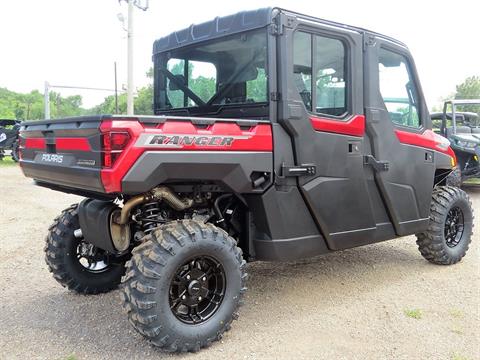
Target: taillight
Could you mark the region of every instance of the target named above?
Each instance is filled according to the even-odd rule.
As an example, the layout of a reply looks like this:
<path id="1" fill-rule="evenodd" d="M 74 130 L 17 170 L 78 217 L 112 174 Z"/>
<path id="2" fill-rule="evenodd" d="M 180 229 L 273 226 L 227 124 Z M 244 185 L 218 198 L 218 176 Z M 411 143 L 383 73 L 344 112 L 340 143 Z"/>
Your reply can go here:
<path id="1" fill-rule="evenodd" d="M 18 149 L 18 154 L 19 160 L 23 160 L 23 151 L 25 144 L 25 142 L 21 136 L 19 136 L 18 139 L 18 145 L 17 143 Z"/>
<path id="2" fill-rule="evenodd" d="M 103 161 L 102 166 L 106 168 L 112 168 L 116 161 L 128 144 L 130 140 L 130 135 L 128 132 L 118 131 L 105 131 L 102 135 L 102 145 Z"/>

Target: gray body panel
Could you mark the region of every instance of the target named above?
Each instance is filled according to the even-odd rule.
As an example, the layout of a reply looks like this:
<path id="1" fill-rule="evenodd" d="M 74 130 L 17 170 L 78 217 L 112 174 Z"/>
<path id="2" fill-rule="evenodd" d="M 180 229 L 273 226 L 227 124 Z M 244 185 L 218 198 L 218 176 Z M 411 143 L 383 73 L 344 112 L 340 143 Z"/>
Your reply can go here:
<path id="1" fill-rule="evenodd" d="M 251 177 L 253 172 L 272 174 L 273 161 L 271 152 L 225 151 L 146 151 L 137 161 L 122 180 L 122 190 L 128 194 L 136 194 L 145 192 L 160 184 L 175 182 L 201 183 L 206 182 L 222 186 L 225 191 L 232 191 L 240 194 L 262 192 L 265 187 L 269 185 L 269 181 L 254 189 Z"/>
<path id="2" fill-rule="evenodd" d="M 366 131 L 372 145 L 372 155 L 379 161 L 386 161 L 391 165 L 388 171 L 376 172 L 375 179 L 396 231 L 397 235 L 405 235 L 423 231 L 428 223 L 433 182 L 436 168 L 435 163 L 435 151 L 420 147 L 401 143 L 395 133 L 396 129 L 412 133 L 420 134 L 431 127 L 430 120 L 414 65 L 413 59 L 406 48 L 382 39 L 370 34 L 364 34 L 366 46 L 364 65 L 364 82 L 366 125 Z M 404 56 L 410 64 L 410 73 L 416 86 L 419 104 L 418 109 L 422 127 L 418 128 L 403 127 L 393 123 L 380 93 L 379 84 L 379 62 L 378 57 L 380 48 L 385 48 Z"/>

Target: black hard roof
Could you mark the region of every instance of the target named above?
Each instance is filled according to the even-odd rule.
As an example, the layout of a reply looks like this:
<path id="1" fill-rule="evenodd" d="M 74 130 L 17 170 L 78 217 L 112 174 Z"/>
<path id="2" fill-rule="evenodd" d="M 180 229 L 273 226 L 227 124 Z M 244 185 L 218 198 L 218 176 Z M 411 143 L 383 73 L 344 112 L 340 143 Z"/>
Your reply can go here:
<path id="1" fill-rule="evenodd" d="M 193 24 L 182 30 L 176 31 L 165 37 L 163 37 L 155 41 L 153 47 L 153 54 L 170 50 L 190 44 L 197 43 L 202 41 L 263 27 L 271 23 L 272 8 L 262 8 L 262 9 L 240 12 L 232 15 L 221 17 L 217 17 L 210 21 L 199 24 Z"/>
<path id="2" fill-rule="evenodd" d="M 249 30 L 260 28 L 270 24 L 277 11 L 331 26 L 356 31 L 361 33 L 368 32 L 397 44 L 401 46 L 406 47 L 403 43 L 393 38 L 361 28 L 343 24 L 310 16 L 279 8 L 273 8 L 269 7 L 256 10 L 244 11 L 228 16 L 218 17 L 210 21 L 199 24 L 193 24 L 182 30 L 176 31 L 167 36 L 158 39 L 154 42 L 153 49 L 153 54 L 171 50 L 191 44 Z"/>

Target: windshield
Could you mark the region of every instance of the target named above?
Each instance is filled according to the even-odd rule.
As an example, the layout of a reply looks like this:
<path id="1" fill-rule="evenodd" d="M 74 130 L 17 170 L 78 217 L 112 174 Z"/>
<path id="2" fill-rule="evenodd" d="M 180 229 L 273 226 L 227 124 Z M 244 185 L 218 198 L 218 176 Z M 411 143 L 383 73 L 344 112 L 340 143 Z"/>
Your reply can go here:
<path id="1" fill-rule="evenodd" d="M 178 113 L 210 115 L 220 114 L 227 109 L 232 116 L 239 116 L 230 110 L 233 108 L 250 108 L 259 110 L 251 113 L 257 115 L 268 115 L 267 82 L 268 84 L 266 67 L 267 57 L 267 42 L 266 31 L 265 29 L 239 34 L 155 55 L 155 114 Z"/>
<path id="2" fill-rule="evenodd" d="M 476 103 L 466 104 L 455 104 L 456 122 L 456 126 L 480 127 L 480 102 Z M 450 118 L 452 117 L 450 113 Z M 448 112 L 447 117 L 448 119 Z M 450 107 L 451 108 L 451 104 Z"/>

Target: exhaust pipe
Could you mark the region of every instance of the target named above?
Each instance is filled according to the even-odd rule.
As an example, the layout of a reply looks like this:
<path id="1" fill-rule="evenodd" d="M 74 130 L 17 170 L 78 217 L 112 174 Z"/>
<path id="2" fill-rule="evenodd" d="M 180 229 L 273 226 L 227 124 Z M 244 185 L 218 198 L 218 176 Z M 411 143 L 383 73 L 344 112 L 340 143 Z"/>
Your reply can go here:
<path id="1" fill-rule="evenodd" d="M 169 187 L 161 186 L 153 189 L 148 193 L 135 196 L 126 202 L 121 210 L 117 209 L 111 214 L 110 227 L 110 231 L 113 244 L 118 251 L 124 251 L 129 248 L 130 240 L 131 235 L 129 225 L 130 216 L 132 209 L 143 203 L 154 201 L 164 201 L 175 210 L 181 211 L 191 207 L 194 201 L 188 198 L 181 199 L 168 188 Z"/>
<path id="2" fill-rule="evenodd" d="M 120 225 L 124 225 L 128 223 L 130 216 L 131 210 L 140 204 L 152 201 L 164 201 L 175 210 L 180 211 L 190 208 L 193 204 L 193 199 L 181 199 L 176 195 L 167 187 L 161 186 L 153 189 L 148 193 L 136 196 L 127 201 L 122 208 L 120 216 L 116 223 Z"/>

